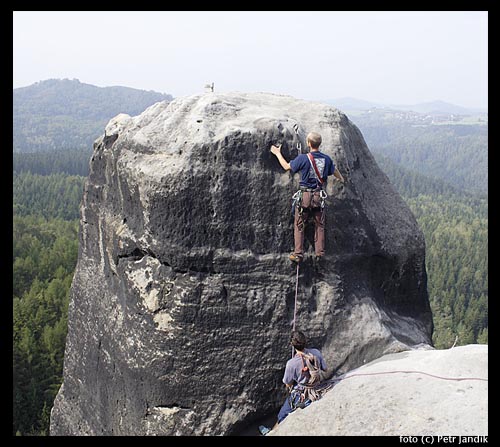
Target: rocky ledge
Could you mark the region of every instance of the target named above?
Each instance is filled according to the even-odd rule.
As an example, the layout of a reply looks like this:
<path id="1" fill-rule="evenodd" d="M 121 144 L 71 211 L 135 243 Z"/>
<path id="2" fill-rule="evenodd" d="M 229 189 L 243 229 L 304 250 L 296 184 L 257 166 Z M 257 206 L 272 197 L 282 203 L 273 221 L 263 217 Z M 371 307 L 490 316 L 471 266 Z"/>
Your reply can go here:
<path id="1" fill-rule="evenodd" d="M 445 350 L 414 350 L 385 355 L 367 364 L 349 372 L 320 400 L 303 409 L 293 412 L 275 429 L 268 436 L 310 435 L 329 436 L 455 436 L 454 444 L 462 443 L 457 437 L 482 437 L 488 435 L 488 345 L 467 345 Z"/>

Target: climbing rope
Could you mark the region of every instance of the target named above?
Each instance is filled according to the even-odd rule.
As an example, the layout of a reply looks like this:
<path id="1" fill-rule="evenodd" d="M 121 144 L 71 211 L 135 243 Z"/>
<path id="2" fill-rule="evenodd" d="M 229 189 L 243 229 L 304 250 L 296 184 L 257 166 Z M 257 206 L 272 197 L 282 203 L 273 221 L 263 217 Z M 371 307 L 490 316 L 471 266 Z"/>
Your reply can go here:
<path id="1" fill-rule="evenodd" d="M 349 375 L 347 373 L 342 376 L 331 379 L 325 382 L 335 382 L 358 376 L 370 376 L 388 374 L 420 374 L 443 380 L 458 381 L 470 380 L 483 381 L 488 382 L 488 379 L 476 377 L 449 377 L 441 376 L 416 370 L 395 370 L 391 371 L 387 371 L 368 373 L 353 373 Z M 296 273 L 295 292 L 293 322 L 292 320 L 293 328 L 295 332 L 296 324 L 298 293 L 299 269 L 300 264 L 297 262 Z M 295 352 L 293 346 L 292 345 L 291 356 L 293 359 Z"/>
<path id="2" fill-rule="evenodd" d="M 432 374 L 421 371 L 415 370 L 394 370 L 390 371 L 384 371 L 369 373 L 351 373 L 353 374 L 346 373 L 340 376 L 326 380 L 315 386 L 319 389 L 324 389 L 328 392 L 337 383 L 350 378 L 358 376 L 371 376 L 389 374 L 395 374 L 399 373 L 406 374 L 417 374 L 426 375 L 437 379 L 453 381 L 464 381 L 471 380 L 488 382 L 488 378 L 472 377 L 449 377 Z"/>
<path id="3" fill-rule="evenodd" d="M 295 331 L 296 326 L 296 322 L 297 302 L 298 290 L 299 270 L 299 263 L 297 263 L 296 271 L 296 275 L 295 294 L 294 308 L 293 323 L 293 331 Z M 294 349 L 292 345 L 292 359 L 294 356 Z"/>
<path id="4" fill-rule="evenodd" d="M 446 380 L 458 381 L 469 380 L 488 381 L 488 379 L 475 377 L 465 377 L 461 378 L 440 376 L 420 371 L 412 370 L 395 370 L 391 371 L 387 371 L 368 373 L 354 373 L 350 375 L 344 375 L 346 377 L 334 379 L 337 380 L 344 380 L 352 377 L 359 376 L 367 376 L 388 374 L 403 373 L 408 374 L 412 373 L 426 375 L 435 378 Z"/>
<path id="5" fill-rule="evenodd" d="M 298 289 L 299 269 L 299 263 L 297 263 L 296 274 L 295 296 L 294 308 L 293 327 L 293 331 L 295 331 L 296 323 L 296 319 L 297 303 Z"/>

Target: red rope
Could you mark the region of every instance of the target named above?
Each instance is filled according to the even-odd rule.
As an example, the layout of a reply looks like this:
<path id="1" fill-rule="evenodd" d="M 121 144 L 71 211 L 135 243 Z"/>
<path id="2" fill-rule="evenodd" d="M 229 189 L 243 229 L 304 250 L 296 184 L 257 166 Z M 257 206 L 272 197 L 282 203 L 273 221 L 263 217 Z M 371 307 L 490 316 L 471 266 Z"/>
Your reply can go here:
<path id="1" fill-rule="evenodd" d="M 384 374 L 405 373 L 412 373 L 421 374 L 440 379 L 447 380 L 461 381 L 464 380 L 471 380 L 488 381 L 488 379 L 473 377 L 456 378 L 440 376 L 420 371 L 402 370 L 397 370 L 393 371 L 388 371 L 368 373 L 355 373 L 345 377 L 341 380 L 349 378 L 356 376 L 363 376 L 380 375 Z"/>

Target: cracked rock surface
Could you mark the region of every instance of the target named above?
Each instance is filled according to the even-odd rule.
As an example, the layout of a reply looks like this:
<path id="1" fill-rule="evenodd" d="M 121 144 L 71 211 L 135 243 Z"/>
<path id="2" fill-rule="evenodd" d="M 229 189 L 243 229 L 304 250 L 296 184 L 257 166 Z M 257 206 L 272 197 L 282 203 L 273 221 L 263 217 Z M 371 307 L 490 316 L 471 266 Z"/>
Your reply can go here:
<path id="1" fill-rule="evenodd" d="M 307 332 L 312 346 L 320 348 L 330 366 L 344 372 L 384 355 L 431 344 L 432 321 L 427 292 L 424 239 L 413 215 L 377 165 L 357 127 L 340 111 L 327 105 L 299 100 L 285 95 L 234 92 L 194 95 L 152 105 L 139 116 L 117 115 L 106 127 L 105 132 L 95 143 L 81 206 L 79 256 L 71 289 L 63 383 L 51 412 L 51 435 L 228 435 L 257 415 L 272 411 L 281 404 L 283 369 L 290 354 L 289 337 L 293 317 L 296 268 L 287 260 L 294 243 L 289 200 L 298 187 L 298 177 L 284 171 L 269 150 L 271 143 L 282 142 L 285 159 L 290 160 L 306 149 L 305 137 L 310 130 L 323 135 L 322 151 L 332 156 L 347 182 L 343 186 L 329 179 L 326 224 L 326 256 L 319 264 L 314 260 L 312 226 L 306 228 L 306 257 L 300 269 L 296 327 Z"/>

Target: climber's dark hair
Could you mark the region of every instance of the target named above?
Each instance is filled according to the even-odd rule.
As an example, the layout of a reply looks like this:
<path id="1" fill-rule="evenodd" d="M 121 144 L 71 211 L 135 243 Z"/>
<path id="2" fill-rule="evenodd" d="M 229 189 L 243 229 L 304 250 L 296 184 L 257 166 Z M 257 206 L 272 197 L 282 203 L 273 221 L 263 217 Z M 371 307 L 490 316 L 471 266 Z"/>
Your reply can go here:
<path id="1" fill-rule="evenodd" d="M 295 330 L 297 331 L 292 331 L 290 340 L 293 347 L 299 351 L 303 351 L 305 347 L 306 343 L 306 336 L 301 331 Z"/>

